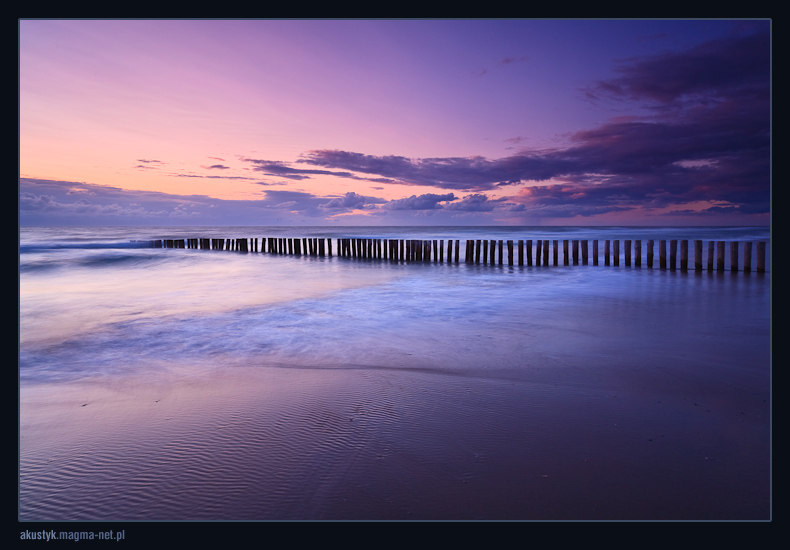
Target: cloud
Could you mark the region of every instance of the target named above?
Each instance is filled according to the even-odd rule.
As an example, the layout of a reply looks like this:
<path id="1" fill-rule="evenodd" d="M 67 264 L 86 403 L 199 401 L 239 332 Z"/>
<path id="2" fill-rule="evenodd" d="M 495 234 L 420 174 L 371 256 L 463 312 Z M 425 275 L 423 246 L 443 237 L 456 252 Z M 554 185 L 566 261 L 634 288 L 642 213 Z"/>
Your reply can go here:
<path id="1" fill-rule="evenodd" d="M 314 175 L 325 175 L 358 180 L 375 182 L 376 183 L 397 183 L 397 181 L 385 177 L 371 178 L 361 177 L 347 171 L 340 172 L 328 170 L 305 169 L 295 168 L 284 162 L 258 159 L 241 158 L 242 160 L 256 165 L 252 170 L 262 172 L 267 175 L 276 176 L 294 180 L 300 180 L 309 179 Z"/>
<path id="2" fill-rule="evenodd" d="M 354 192 L 348 192 L 341 197 L 337 197 L 324 204 L 320 204 L 319 207 L 326 210 L 348 210 L 373 208 L 375 204 L 385 203 L 387 200 L 360 195 Z"/>
<path id="3" fill-rule="evenodd" d="M 258 178 L 254 178 L 242 176 L 228 176 L 212 175 L 208 175 L 186 174 L 181 173 L 177 174 L 166 174 L 171 177 L 194 178 L 216 179 L 233 180 L 255 180 Z"/>
<path id="4" fill-rule="evenodd" d="M 21 192 L 19 199 L 20 212 L 34 212 L 44 214 L 55 214 L 75 216 L 82 219 L 86 216 L 113 217 L 123 217 L 132 216 L 136 218 L 152 218 L 169 215 L 167 210 L 149 211 L 141 206 L 124 206 L 117 203 L 106 204 L 92 203 L 82 199 L 72 202 L 59 202 L 51 195 L 38 195 L 28 192 Z"/>
<path id="5" fill-rule="evenodd" d="M 253 170 L 261 172 L 267 175 L 276 176 L 296 180 L 309 179 L 311 175 L 330 175 L 342 177 L 353 177 L 353 174 L 346 172 L 336 172 L 325 170 L 301 169 L 293 168 L 281 161 L 273 161 L 258 159 L 243 158 L 244 161 L 254 164 Z"/>
<path id="6" fill-rule="evenodd" d="M 136 162 L 141 163 L 133 167 L 142 170 L 157 170 L 162 166 L 166 164 L 159 160 L 153 159 L 136 159 Z"/>
<path id="7" fill-rule="evenodd" d="M 511 157 L 497 160 L 489 160 L 483 157 L 465 157 L 412 159 L 400 156 L 376 156 L 353 152 L 334 150 L 314 150 L 304 154 L 297 162 L 377 175 L 401 184 L 427 186 L 466 191 L 478 191 L 493 190 L 499 185 L 519 182 L 528 172 L 531 179 L 546 179 L 553 174 L 544 170 L 545 161 L 536 156 Z"/>
<path id="8" fill-rule="evenodd" d="M 660 209 L 697 201 L 723 201 L 738 207 L 731 212 L 766 213 L 770 212 L 770 43 L 767 32 L 706 42 L 688 51 L 628 60 L 618 68 L 619 77 L 598 83 L 594 93 L 624 101 L 639 101 L 651 108 L 651 115 L 616 118 L 572 135 L 567 146 L 548 150 L 524 150 L 505 158 L 461 157 L 415 159 L 392 155 L 377 156 L 343 150 L 314 150 L 306 153 L 296 162 L 386 178 L 403 184 L 472 192 L 480 196 L 456 202 L 447 209 L 482 208 L 492 206 L 481 198 L 484 192 L 522 184 L 551 181 L 550 185 L 534 186 L 514 196 L 514 207 L 520 204 L 538 214 L 589 216 L 632 208 Z M 388 204 L 384 208 L 393 209 L 419 203 L 417 196 Z"/>
<path id="9" fill-rule="evenodd" d="M 440 202 L 452 201 L 457 200 L 453 193 L 442 195 L 429 193 L 418 196 L 413 195 L 407 198 L 392 200 L 382 206 L 387 210 L 430 210 L 442 208 Z"/>
<path id="10" fill-rule="evenodd" d="M 763 94 L 770 77 L 770 39 L 767 32 L 758 32 L 735 38 L 724 38 L 705 42 L 687 51 L 667 53 L 642 59 L 626 60 L 615 70 L 623 76 L 611 80 L 598 82 L 595 89 L 603 93 L 633 99 L 649 99 L 666 104 L 692 94 L 705 94 L 708 101 L 715 97 L 730 96 L 742 92 Z"/>
<path id="11" fill-rule="evenodd" d="M 493 211 L 497 203 L 502 201 L 503 199 L 490 200 L 486 195 L 480 194 L 471 194 L 473 195 L 468 195 L 458 202 L 451 203 L 445 206 L 446 209 L 451 210 L 471 212 L 489 212 Z"/>
<path id="12" fill-rule="evenodd" d="M 226 166 L 219 164 L 214 164 L 216 165 L 205 166 L 201 166 L 202 168 L 209 169 L 215 169 L 226 170 L 230 168 Z"/>
<path id="13" fill-rule="evenodd" d="M 498 65 L 507 65 L 515 63 L 525 62 L 529 59 L 528 56 L 521 56 L 517 57 L 506 57 L 501 59 L 498 63 Z"/>
<path id="14" fill-rule="evenodd" d="M 302 192 L 267 190 L 263 199 L 247 200 L 224 200 L 198 195 L 174 195 L 160 192 L 128 190 L 102 185 L 66 181 L 19 178 L 19 218 L 21 226 L 85 225 L 180 225 L 189 217 L 189 224 L 231 225 L 300 225 L 321 223 L 326 212 L 317 207 L 328 199 Z"/>

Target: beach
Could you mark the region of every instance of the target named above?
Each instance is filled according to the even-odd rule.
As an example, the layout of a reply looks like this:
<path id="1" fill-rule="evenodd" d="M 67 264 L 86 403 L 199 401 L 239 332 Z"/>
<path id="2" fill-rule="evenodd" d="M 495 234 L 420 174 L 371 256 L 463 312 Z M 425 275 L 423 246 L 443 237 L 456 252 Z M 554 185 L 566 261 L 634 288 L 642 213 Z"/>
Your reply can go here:
<path id="1" fill-rule="evenodd" d="M 764 273 L 701 272 L 606 266 L 495 266 L 392 262 L 179 249 L 148 249 L 128 244 L 131 240 L 155 238 L 302 236 L 389 235 L 398 230 L 257 228 L 147 229 L 22 230 L 20 257 L 19 517 L 21 521 L 449 520 L 768 520 L 771 516 L 771 269 Z M 767 229 L 586 228 L 585 238 L 676 238 L 766 240 Z M 409 229 L 422 238 L 466 238 L 482 230 Z M 544 237 L 549 229 L 489 229 L 491 238 Z"/>

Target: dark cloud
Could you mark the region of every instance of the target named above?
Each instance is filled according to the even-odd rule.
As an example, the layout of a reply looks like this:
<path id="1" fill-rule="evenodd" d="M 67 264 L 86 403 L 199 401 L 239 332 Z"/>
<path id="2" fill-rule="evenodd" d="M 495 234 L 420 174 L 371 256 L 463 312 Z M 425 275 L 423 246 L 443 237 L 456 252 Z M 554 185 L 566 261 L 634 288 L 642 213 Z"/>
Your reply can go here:
<path id="1" fill-rule="evenodd" d="M 220 164 L 216 164 L 214 165 L 206 166 L 202 166 L 203 168 L 208 169 L 215 169 L 226 170 L 230 168 L 226 166 Z"/>
<path id="2" fill-rule="evenodd" d="M 650 99 L 666 104 L 692 94 L 704 94 L 700 101 L 729 96 L 743 92 L 760 94 L 768 92 L 766 88 L 770 77 L 770 38 L 767 31 L 734 38 L 726 38 L 709 41 L 687 51 L 668 53 L 643 59 L 628 60 L 615 69 L 622 77 L 598 83 L 597 89 L 604 93 L 627 97 L 631 99 Z"/>
<path id="3" fill-rule="evenodd" d="M 149 159 L 138 159 L 135 161 L 143 163 L 154 163 L 163 164 L 163 162 L 159 160 Z"/>
<path id="4" fill-rule="evenodd" d="M 352 152 L 332 150 L 315 150 L 305 154 L 298 162 L 371 174 L 378 174 L 394 182 L 410 185 L 419 185 L 466 191 L 482 191 L 495 189 L 499 184 L 519 182 L 528 172 L 535 179 L 547 179 L 554 174 L 545 161 L 537 156 L 523 156 L 494 160 L 489 160 L 482 157 L 466 157 L 411 159 L 400 156 L 375 156 Z"/>
<path id="5" fill-rule="evenodd" d="M 618 118 L 572 135 L 568 147 L 545 151 L 529 150 L 494 161 L 481 157 L 412 159 L 400 156 L 376 156 L 340 150 L 317 150 L 306 153 L 298 162 L 322 167 L 376 175 L 406 184 L 480 193 L 510 185 L 551 180 L 563 183 L 541 187 L 532 187 L 515 202 L 537 213 L 587 216 L 639 207 L 664 208 L 696 201 L 707 201 L 733 205 L 730 212 L 767 213 L 770 209 L 770 41 L 766 32 L 708 42 L 689 51 L 631 60 L 619 67 L 620 77 L 599 83 L 594 91 L 597 95 L 644 102 L 654 110 L 651 116 Z M 490 205 L 478 198 L 457 202 L 451 207 L 459 209 Z M 385 207 L 393 209 L 416 201 L 416 196 Z"/>
<path id="6" fill-rule="evenodd" d="M 252 163 L 256 166 L 252 170 L 264 173 L 266 175 L 276 176 L 296 180 L 309 179 L 311 175 L 329 175 L 343 177 L 354 177 L 353 173 L 345 172 L 335 172 L 327 170 L 299 169 L 290 167 L 285 163 L 281 161 L 274 161 L 245 158 L 241 160 Z"/>
<path id="7" fill-rule="evenodd" d="M 262 172 L 267 175 L 276 176 L 294 180 L 300 180 L 309 179 L 314 175 L 325 175 L 365 181 L 369 181 L 377 183 L 397 183 L 397 181 L 386 177 L 373 178 L 361 177 L 347 171 L 340 172 L 328 170 L 305 169 L 295 168 L 282 161 L 275 161 L 256 159 L 242 158 L 242 160 L 256 165 L 252 170 Z"/>

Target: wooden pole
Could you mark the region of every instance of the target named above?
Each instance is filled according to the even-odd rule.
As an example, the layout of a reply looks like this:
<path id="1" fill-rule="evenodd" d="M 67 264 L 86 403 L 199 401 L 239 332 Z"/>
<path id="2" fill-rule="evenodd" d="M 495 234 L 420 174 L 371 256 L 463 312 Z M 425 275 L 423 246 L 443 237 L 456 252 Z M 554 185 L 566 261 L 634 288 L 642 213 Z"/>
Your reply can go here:
<path id="1" fill-rule="evenodd" d="M 524 243 L 523 238 L 522 240 L 518 240 L 518 265 L 523 267 L 524 263 Z"/>
<path id="2" fill-rule="evenodd" d="M 488 255 L 488 240 L 483 240 L 482 243 L 482 264 L 486 264 L 487 259 Z"/>
<path id="3" fill-rule="evenodd" d="M 659 240 L 659 257 L 660 269 L 666 269 L 667 265 L 666 250 L 666 240 Z"/>
<path id="4" fill-rule="evenodd" d="M 599 261 L 598 239 L 594 240 L 593 241 L 592 253 L 593 259 L 593 265 L 598 267 Z"/>
<path id="5" fill-rule="evenodd" d="M 508 265 L 511 266 L 514 264 L 513 243 L 512 239 L 507 241 L 508 257 Z M 502 240 L 499 241 L 500 249 L 500 265 L 502 265 Z"/>
<path id="6" fill-rule="evenodd" d="M 676 270 L 677 254 L 677 240 L 670 240 L 670 270 Z"/>
<path id="7" fill-rule="evenodd" d="M 731 272 L 738 272 L 738 241 L 734 241 L 730 243 L 730 250 Z"/>
<path id="8" fill-rule="evenodd" d="M 605 267 L 610 265 L 610 240 L 605 240 L 604 255 L 605 262 L 604 260 Z"/>
<path id="9" fill-rule="evenodd" d="M 572 253 L 573 265 L 578 265 L 579 261 L 579 241 L 577 240 L 573 240 L 572 243 Z"/>
<path id="10" fill-rule="evenodd" d="M 629 266 L 630 268 L 631 262 L 631 240 L 624 240 L 624 256 L 625 266 Z"/>
<path id="11" fill-rule="evenodd" d="M 568 266 L 570 262 L 569 261 L 569 247 L 568 240 L 563 240 L 563 265 Z"/>
<path id="12" fill-rule="evenodd" d="M 581 242 L 581 246 L 582 264 L 584 265 L 588 265 L 588 241 L 586 240 L 582 240 Z"/>
<path id="13" fill-rule="evenodd" d="M 725 242 L 723 241 L 718 241 L 716 247 L 717 245 L 717 265 L 716 267 L 717 271 L 724 271 Z"/>
<path id="14" fill-rule="evenodd" d="M 756 268 L 757 272 L 765 272 L 765 264 L 766 244 L 763 240 L 757 243 L 757 251 Z"/>
<path id="15" fill-rule="evenodd" d="M 477 239 L 479 240 L 476 240 L 475 251 L 475 263 L 477 264 L 481 263 L 480 262 L 481 240 Z"/>
<path id="16" fill-rule="evenodd" d="M 647 263 L 647 268 L 653 268 L 654 248 L 654 244 L 653 240 L 647 240 L 646 245 L 647 249 L 646 253 Z"/>
<path id="17" fill-rule="evenodd" d="M 707 270 L 712 272 L 714 263 L 714 241 L 709 241 L 707 252 Z"/>
<path id="18" fill-rule="evenodd" d="M 641 260 L 642 256 L 641 249 L 641 240 L 635 240 L 634 245 L 634 263 L 635 267 L 641 267 Z"/>
<path id="19" fill-rule="evenodd" d="M 613 241 L 613 265 L 615 266 L 619 266 L 619 239 Z"/>
<path id="20" fill-rule="evenodd" d="M 558 240 L 553 240 L 553 265 L 557 267 L 559 259 L 559 254 L 558 250 L 559 248 L 558 244 Z"/>
<path id="21" fill-rule="evenodd" d="M 527 240 L 526 243 L 526 251 L 527 263 L 528 267 L 533 265 L 532 258 L 532 240 Z"/>
<path id="22" fill-rule="evenodd" d="M 744 251 L 744 259 L 743 272 L 750 272 L 751 270 L 752 242 L 745 242 Z"/>
<path id="23" fill-rule="evenodd" d="M 536 266 L 540 266 L 541 264 L 542 248 L 542 241 L 537 239 L 536 244 L 536 251 L 535 264 Z"/>
<path id="24" fill-rule="evenodd" d="M 695 260 L 694 261 L 695 271 L 702 271 L 703 266 L 702 253 L 702 240 L 694 240 L 694 256 Z"/>
<path id="25" fill-rule="evenodd" d="M 549 240 L 544 240 L 543 243 L 543 265 L 548 267 L 549 263 Z"/>
<path id="26" fill-rule="evenodd" d="M 680 240 L 680 268 L 683 272 L 688 270 L 688 240 Z"/>

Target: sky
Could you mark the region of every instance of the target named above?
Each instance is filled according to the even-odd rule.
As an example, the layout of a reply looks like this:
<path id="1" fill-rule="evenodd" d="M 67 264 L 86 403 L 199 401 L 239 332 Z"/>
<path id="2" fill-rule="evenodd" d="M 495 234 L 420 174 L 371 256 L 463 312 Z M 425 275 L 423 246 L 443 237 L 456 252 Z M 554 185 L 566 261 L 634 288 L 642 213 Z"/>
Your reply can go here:
<path id="1" fill-rule="evenodd" d="M 19 226 L 130 225 L 573 225 L 768 225 L 771 221 L 771 20 L 24 20 L 19 22 Z"/>

